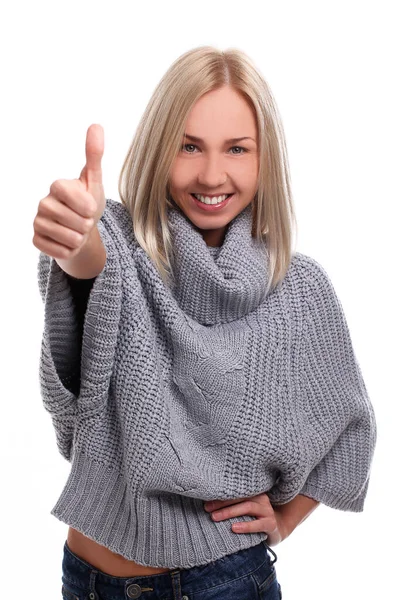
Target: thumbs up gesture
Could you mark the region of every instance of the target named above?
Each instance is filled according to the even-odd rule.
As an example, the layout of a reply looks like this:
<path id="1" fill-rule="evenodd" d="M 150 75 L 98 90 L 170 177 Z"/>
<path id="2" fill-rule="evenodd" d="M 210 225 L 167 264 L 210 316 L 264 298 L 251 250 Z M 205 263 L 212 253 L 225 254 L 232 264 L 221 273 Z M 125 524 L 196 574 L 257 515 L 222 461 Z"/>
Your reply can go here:
<path id="1" fill-rule="evenodd" d="M 68 260 L 79 255 L 90 239 L 93 232 L 104 211 L 106 203 L 102 180 L 101 160 L 104 152 L 104 130 L 99 124 L 93 124 L 87 129 L 86 142 L 86 162 L 78 179 L 69 180 L 61 179 L 54 181 L 50 187 L 50 193 L 39 202 L 38 210 L 33 223 L 34 230 L 33 245 L 48 255 L 56 259 Z"/>

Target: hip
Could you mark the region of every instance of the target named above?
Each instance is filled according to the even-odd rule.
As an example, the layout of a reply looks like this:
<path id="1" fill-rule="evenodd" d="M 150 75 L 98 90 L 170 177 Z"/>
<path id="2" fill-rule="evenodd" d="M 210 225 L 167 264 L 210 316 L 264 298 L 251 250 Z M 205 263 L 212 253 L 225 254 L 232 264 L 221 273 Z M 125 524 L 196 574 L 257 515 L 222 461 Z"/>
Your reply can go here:
<path id="1" fill-rule="evenodd" d="M 106 574 L 118 577 L 129 577 L 153 575 L 170 571 L 171 569 L 165 568 L 149 567 L 141 565 L 118 554 L 113 552 L 104 546 L 89 538 L 79 531 L 69 526 L 67 541 L 67 545 L 69 549 L 76 557 L 81 559 L 100 571 Z"/>
<path id="2" fill-rule="evenodd" d="M 122 577 L 111 575 L 76 555 L 65 541 L 62 569 L 62 597 L 67 600 L 82 600 L 88 598 L 95 600 L 127 600 L 139 597 L 143 600 L 160 600 L 167 597 L 173 600 L 243 600 L 278 600 L 282 597 L 281 588 L 278 582 L 275 564 L 277 556 L 264 540 L 256 545 L 223 557 L 208 564 L 189 568 L 168 569 L 163 573 Z"/>

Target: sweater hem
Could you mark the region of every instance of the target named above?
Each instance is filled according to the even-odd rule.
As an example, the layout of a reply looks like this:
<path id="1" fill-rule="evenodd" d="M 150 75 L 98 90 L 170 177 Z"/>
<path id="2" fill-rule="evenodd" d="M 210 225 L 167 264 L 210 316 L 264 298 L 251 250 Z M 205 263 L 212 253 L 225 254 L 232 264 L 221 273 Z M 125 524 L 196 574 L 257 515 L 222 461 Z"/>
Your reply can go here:
<path id="1" fill-rule="evenodd" d="M 159 496 L 140 497 L 140 491 L 130 491 L 123 475 L 110 466 L 100 463 L 81 453 L 75 453 L 71 471 L 60 497 L 50 513 L 59 520 L 76 529 L 86 536 L 116 553 L 143 566 L 170 568 L 189 568 L 206 565 L 225 556 L 256 545 L 269 538 L 265 532 L 239 534 L 232 531 L 232 523 L 255 520 L 247 515 L 215 522 L 204 508 L 204 500 L 166 492 Z"/>

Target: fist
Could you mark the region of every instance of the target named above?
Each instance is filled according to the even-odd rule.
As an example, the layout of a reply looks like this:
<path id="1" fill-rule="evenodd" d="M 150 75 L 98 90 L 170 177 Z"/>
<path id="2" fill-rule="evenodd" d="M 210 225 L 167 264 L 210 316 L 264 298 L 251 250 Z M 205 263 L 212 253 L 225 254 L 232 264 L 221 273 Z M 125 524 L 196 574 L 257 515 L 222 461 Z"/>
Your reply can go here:
<path id="1" fill-rule="evenodd" d="M 69 180 L 61 179 L 54 181 L 50 187 L 50 193 L 44 198 L 40 200 L 33 224 L 34 232 L 33 245 L 51 257 L 58 259 L 67 259 L 75 257 L 83 248 L 104 211 L 106 203 L 102 180 L 101 160 L 104 152 L 104 130 L 99 124 L 93 124 L 87 129 L 85 150 L 86 154 L 86 162 L 78 179 Z"/>

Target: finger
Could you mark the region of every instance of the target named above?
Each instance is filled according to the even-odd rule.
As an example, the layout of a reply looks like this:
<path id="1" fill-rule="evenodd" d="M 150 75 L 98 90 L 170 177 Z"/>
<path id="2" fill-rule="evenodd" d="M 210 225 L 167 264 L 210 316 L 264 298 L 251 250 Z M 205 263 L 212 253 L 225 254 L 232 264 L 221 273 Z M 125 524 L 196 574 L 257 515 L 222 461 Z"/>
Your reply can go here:
<path id="1" fill-rule="evenodd" d="M 85 190 L 80 181 L 76 180 L 57 180 L 50 186 L 50 195 L 41 201 L 40 212 L 63 224 L 67 217 L 71 218 L 74 212 L 81 217 L 92 218 L 96 205 L 91 194 Z"/>
<path id="2" fill-rule="evenodd" d="M 97 124 L 92 124 L 87 130 L 85 150 L 86 158 L 86 164 L 79 178 L 87 184 L 88 189 L 90 189 L 91 185 L 102 185 L 102 171 L 101 162 L 104 151 L 104 131 L 101 125 Z"/>
<path id="3" fill-rule="evenodd" d="M 50 223 L 48 220 L 36 217 L 35 224 L 36 233 L 44 238 L 44 240 L 49 240 L 62 245 L 71 250 L 78 248 L 87 232 L 83 231 L 81 232 L 62 225 L 55 222 Z"/>
<path id="4" fill-rule="evenodd" d="M 65 245 L 59 244 L 52 239 L 50 239 L 36 232 L 33 237 L 33 242 L 36 247 L 43 252 L 51 257 L 63 259 L 71 257 L 71 252 L 73 249 Z"/>
<path id="5" fill-rule="evenodd" d="M 267 533 L 265 529 L 266 527 L 265 522 L 264 524 L 262 520 L 258 519 L 257 520 L 236 522 L 232 524 L 232 530 L 236 533 Z M 269 533 L 268 536 L 269 538 Z"/>
<path id="6" fill-rule="evenodd" d="M 260 505 L 251 501 L 245 501 L 225 508 L 219 509 L 211 513 L 212 519 L 216 521 L 222 520 L 238 516 L 248 515 L 258 517 L 263 517 L 267 516 Z"/>

